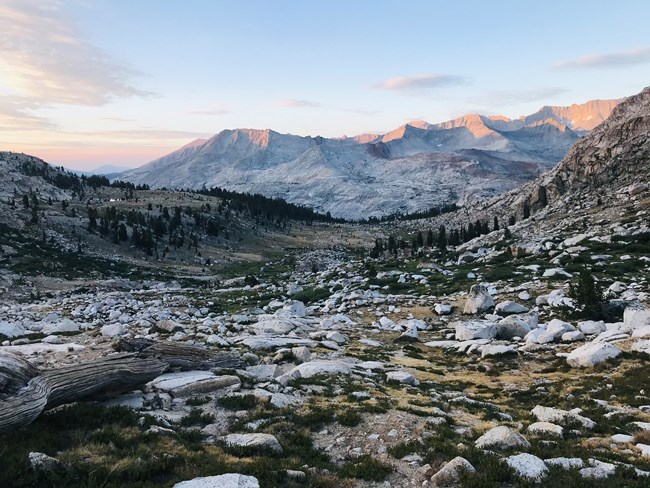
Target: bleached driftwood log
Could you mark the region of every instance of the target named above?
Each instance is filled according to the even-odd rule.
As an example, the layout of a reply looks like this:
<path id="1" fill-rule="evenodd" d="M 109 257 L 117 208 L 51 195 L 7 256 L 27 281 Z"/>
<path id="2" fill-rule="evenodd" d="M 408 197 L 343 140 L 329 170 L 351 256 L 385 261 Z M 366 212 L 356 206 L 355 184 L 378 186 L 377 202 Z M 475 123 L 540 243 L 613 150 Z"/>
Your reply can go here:
<path id="1" fill-rule="evenodd" d="M 19 355 L 0 350 L 0 433 L 31 423 L 45 410 L 63 404 L 92 398 L 100 394 L 104 397 L 123 392 L 137 389 L 172 368 L 189 369 L 232 368 L 241 366 L 241 359 L 237 352 L 212 351 L 201 347 L 141 340 L 121 340 L 114 347 L 121 352 L 80 364 L 47 370 L 40 370 Z"/>

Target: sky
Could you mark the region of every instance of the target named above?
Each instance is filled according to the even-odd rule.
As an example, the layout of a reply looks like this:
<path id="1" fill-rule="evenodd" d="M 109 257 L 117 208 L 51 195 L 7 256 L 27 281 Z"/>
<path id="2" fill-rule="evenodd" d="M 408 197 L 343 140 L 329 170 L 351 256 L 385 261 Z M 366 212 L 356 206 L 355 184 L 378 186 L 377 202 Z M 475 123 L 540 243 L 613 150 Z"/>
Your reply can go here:
<path id="1" fill-rule="evenodd" d="M 534 112 L 544 105 L 568 105 L 594 99 L 618 98 L 634 94 L 650 83 L 650 1 L 547 0 L 543 2 L 511 1 L 398 1 L 182 0 L 0 0 L 0 149 L 34 154 L 53 164 L 88 170 L 104 165 L 139 166 L 168 153 L 197 138 L 209 137 L 224 129 L 243 128 L 271 129 L 285 133 L 328 137 L 387 132 L 416 118 L 438 123 L 469 113 L 515 117 Z"/>

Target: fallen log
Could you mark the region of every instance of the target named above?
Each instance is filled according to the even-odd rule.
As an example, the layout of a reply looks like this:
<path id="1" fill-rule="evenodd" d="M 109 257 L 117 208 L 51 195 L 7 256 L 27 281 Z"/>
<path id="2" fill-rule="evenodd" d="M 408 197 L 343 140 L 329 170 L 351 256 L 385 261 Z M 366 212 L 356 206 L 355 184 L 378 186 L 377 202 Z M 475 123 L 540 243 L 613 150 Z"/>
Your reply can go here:
<path id="1" fill-rule="evenodd" d="M 31 423 L 46 410 L 63 404 L 95 398 L 99 395 L 103 397 L 137 389 L 172 368 L 189 369 L 232 368 L 241 366 L 241 358 L 237 352 L 212 351 L 201 347 L 139 340 L 121 340 L 114 348 L 123 351 L 93 361 L 47 370 L 40 370 L 18 355 L 0 350 L 0 432 L 11 430 Z"/>
<path id="2" fill-rule="evenodd" d="M 219 368 L 240 368 L 243 363 L 238 352 L 225 351 L 169 342 L 159 342 L 142 338 L 120 339 L 114 345 L 115 350 L 121 352 L 137 352 L 140 357 L 157 358 L 169 364 L 171 368 L 178 368 L 182 370 L 210 369 Z"/>

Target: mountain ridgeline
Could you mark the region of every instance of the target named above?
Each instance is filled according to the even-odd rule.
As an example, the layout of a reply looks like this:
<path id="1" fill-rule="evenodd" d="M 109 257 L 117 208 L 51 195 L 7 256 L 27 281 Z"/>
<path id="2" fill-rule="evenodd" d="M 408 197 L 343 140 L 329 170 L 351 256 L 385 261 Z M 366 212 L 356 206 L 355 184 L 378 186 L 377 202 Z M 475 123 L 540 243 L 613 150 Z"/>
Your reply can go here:
<path id="1" fill-rule="evenodd" d="M 533 179 L 556 164 L 579 138 L 605 119 L 620 100 L 598 100 L 568 107 L 544 107 L 534 114 L 513 120 L 506 117 L 473 114 L 439 124 L 415 121 L 382 135 L 372 134 L 341 138 L 305 137 L 264 130 L 241 129 L 225 130 L 206 140 L 197 140 L 168 155 L 138 168 L 120 174 L 118 178 L 137 183 L 147 183 L 153 187 L 202 189 L 216 187 L 234 191 L 282 198 L 291 203 L 311 208 L 318 213 L 354 220 L 380 217 L 393 214 L 410 214 L 450 204 L 462 205 L 498 195 Z"/>

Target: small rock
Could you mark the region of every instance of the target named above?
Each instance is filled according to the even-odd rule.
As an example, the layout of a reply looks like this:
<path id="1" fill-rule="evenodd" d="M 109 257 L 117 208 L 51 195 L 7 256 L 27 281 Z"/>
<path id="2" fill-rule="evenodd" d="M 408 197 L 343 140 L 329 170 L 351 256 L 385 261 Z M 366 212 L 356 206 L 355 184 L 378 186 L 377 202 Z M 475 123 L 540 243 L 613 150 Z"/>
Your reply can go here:
<path id="1" fill-rule="evenodd" d="M 406 384 L 413 386 L 417 386 L 421 383 L 410 373 L 403 371 L 392 371 L 387 374 L 387 381 L 394 381 L 399 383 Z"/>
<path id="2" fill-rule="evenodd" d="M 486 286 L 482 284 L 474 284 L 470 289 L 463 311 L 464 314 L 480 314 L 494 307 L 495 303 Z"/>
<path id="3" fill-rule="evenodd" d="M 454 458 L 442 467 L 436 474 L 432 476 L 431 481 L 433 487 L 450 487 L 457 486 L 460 479 L 460 476 L 463 471 L 472 473 L 476 471 L 472 464 L 464 458 L 459 456 Z"/>
<path id="4" fill-rule="evenodd" d="M 55 458 L 39 452 L 30 452 L 28 456 L 29 461 L 32 468 L 36 470 L 51 471 L 58 468 L 62 466 L 61 462 Z"/>
<path id="5" fill-rule="evenodd" d="M 537 422 L 530 425 L 527 429 L 528 432 L 534 434 L 549 434 L 554 436 L 563 437 L 563 429 L 561 426 L 548 422 Z"/>
<path id="6" fill-rule="evenodd" d="M 528 308 L 513 301 L 505 301 L 497 304 L 495 308 L 495 313 L 505 315 L 525 313 L 528 312 Z"/>
<path id="7" fill-rule="evenodd" d="M 530 443 L 522 435 L 505 426 L 497 426 L 485 433 L 475 441 L 475 447 L 482 449 L 498 449 L 500 450 L 512 448 L 530 448 Z"/>

